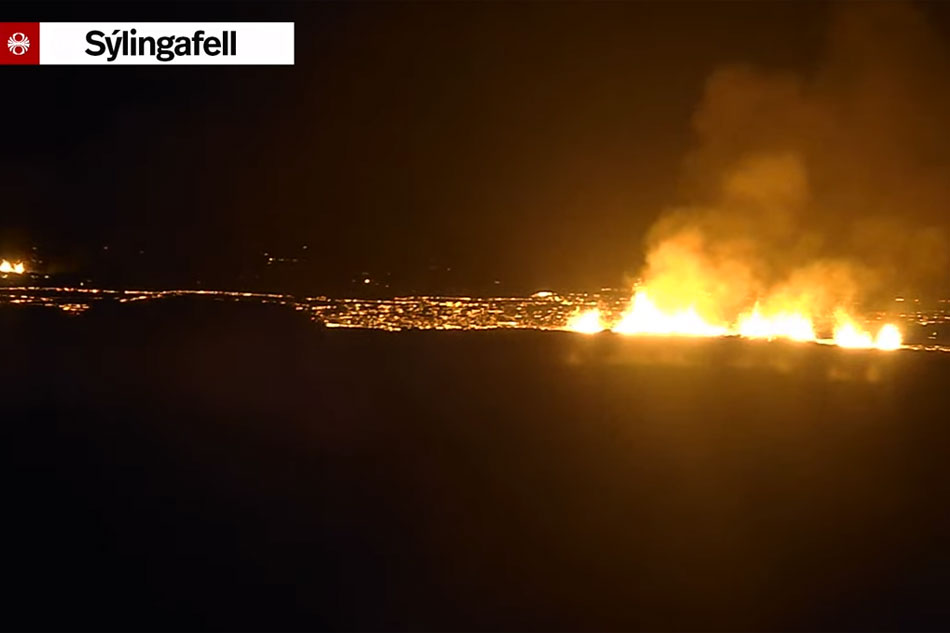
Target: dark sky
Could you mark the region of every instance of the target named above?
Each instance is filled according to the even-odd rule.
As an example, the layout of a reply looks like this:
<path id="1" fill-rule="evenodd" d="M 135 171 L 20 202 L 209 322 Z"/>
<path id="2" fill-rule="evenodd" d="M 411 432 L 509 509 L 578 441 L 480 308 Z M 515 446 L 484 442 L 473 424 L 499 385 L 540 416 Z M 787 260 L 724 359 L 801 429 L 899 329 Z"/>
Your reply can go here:
<path id="1" fill-rule="evenodd" d="M 723 63 L 746 62 L 770 68 L 807 70 L 821 49 L 828 9 L 826 4 L 781 2 L 621 3 L 374 3 L 155 5 L 32 4 L 4 9 L 4 20 L 295 20 L 297 65 L 290 67 L 1 68 L 3 141 L 0 153 L 0 241 L 8 250 L 40 245 L 49 260 L 64 268 L 83 268 L 107 245 L 117 262 L 144 249 L 150 262 L 178 257 L 178 267 L 197 277 L 258 262 L 262 251 L 291 256 L 308 244 L 304 277 L 314 288 L 362 270 L 407 275 L 430 266 L 451 267 L 464 279 L 500 278 L 513 287 L 574 287 L 615 285 L 641 265 L 643 234 L 674 195 L 681 162 L 693 139 L 689 122 L 710 72 Z"/>

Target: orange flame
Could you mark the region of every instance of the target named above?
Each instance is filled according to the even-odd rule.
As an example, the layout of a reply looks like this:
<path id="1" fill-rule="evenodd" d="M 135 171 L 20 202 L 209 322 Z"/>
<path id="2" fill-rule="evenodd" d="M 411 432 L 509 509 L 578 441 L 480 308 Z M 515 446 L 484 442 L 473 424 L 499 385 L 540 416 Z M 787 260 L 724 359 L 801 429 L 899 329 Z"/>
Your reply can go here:
<path id="1" fill-rule="evenodd" d="M 736 333 L 740 336 L 750 338 L 765 338 L 770 340 L 776 338 L 786 338 L 798 341 L 812 341 L 817 340 L 811 318 L 802 313 L 784 312 L 778 313 L 771 317 L 767 317 L 761 314 L 757 302 L 751 313 L 746 313 L 740 317 L 736 327 Z"/>
<path id="2" fill-rule="evenodd" d="M 628 309 L 621 317 L 620 321 L 611 330 L 617 333 L 626 334 L 705 336 L 722 336 L 729 333 L 728 328 L 710 323 L 700 316 L 693 304 L 684 309 L 671 312 L 665 312 L 659 308 L 644 290 L 637 290 Z"/>
<path id="3" fill-rule="evenodd" d="M 877 349 L 888 351 L 899 349 L 902 345 L 902 336 L 900 331 L 894 324 L 885 324 L 879 331 L 875 341 L 875 345 Z"/>
<path id="4" fill-rule="evenodd" d="M 898 328 L 892 324 L 886 324 L 881 327 L 876 337 L 873 337 L 871 333 L 859 327 L 848 314 L 840 310 L 836 312 L 836 322 L 832 342 L 841 347 L 860 349 L 878 349 L 888 351 L 898 349 L 902 346 L 902 336 Z"/>
<path id="5" fill-rule="evenodd" d="M 569 319 L 565 329 L 578 333 L 589 334 L 594 334 L 607 329 L 604 323 L 599 309 L 595 308 L 579 312 Z"/>
<path id="6" fill-rule="evenodd" d="M 625 335 L 686 336 L 714 337 L 733 336 L 755 339 L 784 339 L 802 342 L 816 342 L 848 348 L 871 349 L 890 351 L 902 348 L 902 334 L 895 324 L 884 324 L 875 336 L 863 328 L 842 308 L 835 311 L 835 325 L 831 339 L 820 339 L 816 333 L 811 315 L 801 310 L 780 310 L 764 313 L 757 301 L 751 310 L 741 314 L 734 323 L 719 322 L 703 317 L 693 303 L 689 302 L 683 307 L 671 310 L 663 310 L 642 287 L 635 291 L 628 307 L 612 327 L 606 323 L 600 310 L 596 308 L 578 312 L 569 319 L 565 329 L 579 333 L 594 334 L 608 329 L 615 333 Z"/>
<path id="7" fill-rule="evenodd" d="M 0 260 L 0 273 L 24 274 L 26 272 L 25 265 L 21 262 L 12 263 L 5 259 Z"/>

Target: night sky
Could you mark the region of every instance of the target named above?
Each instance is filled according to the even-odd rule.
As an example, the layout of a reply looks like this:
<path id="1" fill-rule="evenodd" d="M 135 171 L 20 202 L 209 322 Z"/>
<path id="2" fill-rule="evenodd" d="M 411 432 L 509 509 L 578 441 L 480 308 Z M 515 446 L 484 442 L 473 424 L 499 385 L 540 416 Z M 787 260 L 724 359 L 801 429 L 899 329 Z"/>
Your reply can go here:
<path id="1" fill-rule="evenodd" d="M 644 235 L 664 207 L 674 201 L 683 156 L 694 141 L 690 123 L 709 73 L 722 64 L 737 62 L 807 73 L 823 43 L 829 7 L 818 3 L 430 3 L 375 3 L 156 5 L 6 6 L 5 21 L 274 20 L 296 22 L 296 66 L 288 67 L 3 68 L 3 144 L 0 153 L 0 242 L 7 252 L 24 252 L 37 245 L 52 269 L 73 272 L 112 266 L 148 279 L 160 274 L 170 260 L 182 284 L 196 279 L 227 280 L 229 274 L 260 266 L 264 252 L 306 259 L 294 270 L 300 283 L 319 291 L 364 271 L 407 279 L 431 269 L 452 269 L 452 281 L 464 288 L 499 279 L 507 289 L 588 288 L 619 284 L 642 265 Z M 940 30 L 947 24 L 947 8 L 923 5 Z"/>

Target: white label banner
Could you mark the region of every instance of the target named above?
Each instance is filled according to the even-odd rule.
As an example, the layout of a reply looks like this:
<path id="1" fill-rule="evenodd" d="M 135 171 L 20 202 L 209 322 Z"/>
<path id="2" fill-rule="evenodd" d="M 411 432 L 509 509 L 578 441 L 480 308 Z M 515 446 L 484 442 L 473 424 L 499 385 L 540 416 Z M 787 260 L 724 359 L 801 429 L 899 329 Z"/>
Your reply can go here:
<path id="1" fill-rule="evenodd" d="M 43 22 L 39 24 L 40 37 L 39 60 L 40 65 L 294 65 L 294 23 L 261 22 Z"/>

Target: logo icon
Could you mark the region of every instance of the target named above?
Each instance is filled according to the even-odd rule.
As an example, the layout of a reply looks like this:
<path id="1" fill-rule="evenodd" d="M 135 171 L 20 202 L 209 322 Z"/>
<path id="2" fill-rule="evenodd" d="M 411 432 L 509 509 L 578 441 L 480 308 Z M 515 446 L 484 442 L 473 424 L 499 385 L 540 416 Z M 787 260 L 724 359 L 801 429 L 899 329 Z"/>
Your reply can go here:
<path id="1" fill-rule="evenodd" d="M 18 56 L 23 55 L 29 50 L 30 44 L 29 38 L 23 32 L 14 32 L 7 41 L 7 46 L 11 53 Z"/>
<path id="2" fill-rule="evenodd" d="M 11 65 L 38 65 L 40 60 L 41 42 L 40 24 L 36 22 L 0 22 L 0 66 Z"/>

